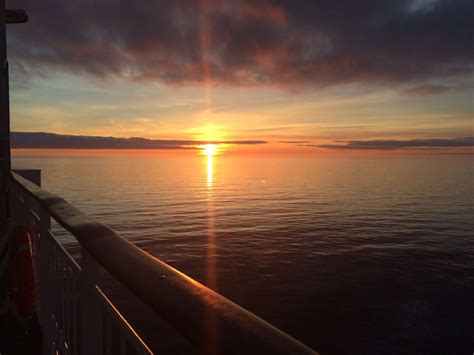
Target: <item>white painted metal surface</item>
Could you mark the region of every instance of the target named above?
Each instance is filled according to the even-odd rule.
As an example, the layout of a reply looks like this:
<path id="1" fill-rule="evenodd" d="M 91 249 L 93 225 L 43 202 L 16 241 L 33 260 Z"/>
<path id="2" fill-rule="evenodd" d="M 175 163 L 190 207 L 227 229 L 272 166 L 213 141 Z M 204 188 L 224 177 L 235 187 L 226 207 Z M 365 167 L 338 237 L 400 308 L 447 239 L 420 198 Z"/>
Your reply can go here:
<path id="1" fill-rule="evenodd" d="M 38 314 L 43 333 L 44 345 L 44 354 L 85 354 L 89 355 L 100 354 L 153 354 L 97 284 L 99 269 L 99 265 L 82 248 L 80 266 L 61 244 L 51 231 L 51 217 L 40 205 L 17 185 L 13 185 L 11 193 L 15 198 L 12 204 L 12 225 L 26 225 L 31 232 L 33 248 L 35 273 L 38 287 Z"/>

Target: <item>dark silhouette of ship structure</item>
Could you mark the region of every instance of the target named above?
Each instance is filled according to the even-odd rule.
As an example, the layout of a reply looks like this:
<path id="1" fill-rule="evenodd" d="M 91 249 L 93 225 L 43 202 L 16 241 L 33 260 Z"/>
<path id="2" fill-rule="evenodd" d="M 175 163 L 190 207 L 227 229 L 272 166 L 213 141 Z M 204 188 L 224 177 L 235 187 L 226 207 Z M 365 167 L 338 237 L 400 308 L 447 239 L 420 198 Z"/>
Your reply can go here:
<path id="1" fill-rule="evenodd" d="M 27 22 L 28 18 L 24 10 L 5 10 L 5 0 L 1 0 L 0 19 L 1 106 L 0 119 L 0 318 L 0 354 L 151 354 L 152 350 L 109 298 L 101 284 L 101 270 L 105 270 L 137 300 L 145 305 L 188 342 L 195 353 L 214 354 L 314 354 L 315 351 L 255 315 L 140 249 L 106 225 L 95 220 L 60 197 L 41 189 L 40 170 L 11 170 L 10 147 L 8 68 L 6 38 L 6 24 Z M 80 248 L 80 258 L 75 259 L 52 233 L 51 224 L 53 220 L 76 239 Z M 9 278 L 15 265 L 14 273 L 22 286 L 16 289 L 16 298 L 12 300 Z M 17 254 L 11 252 L 13 242 L 18 244 Z M 160 342 L 160 334 L 154 334 Z"/>

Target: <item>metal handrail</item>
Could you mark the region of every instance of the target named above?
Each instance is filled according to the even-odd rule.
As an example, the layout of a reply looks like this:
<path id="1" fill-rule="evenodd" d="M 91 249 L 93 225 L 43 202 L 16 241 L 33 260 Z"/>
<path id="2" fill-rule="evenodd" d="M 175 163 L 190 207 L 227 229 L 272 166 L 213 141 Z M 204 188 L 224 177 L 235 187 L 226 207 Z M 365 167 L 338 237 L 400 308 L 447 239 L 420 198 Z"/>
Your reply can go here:
<path id="1" fill-rule="evenodd" d="M 60 197 L 44 190 L 13 172 L 12 180 L 26 191 L 32 197 L 63 227 L 75 236 L 81 247 L 117 280 L 134 293 L 136 297 L 149 306 L 186 338 L 206 352 L 229 354 L 315 354 L 315 351 L 257 316 L 142 250 L 118 234 L 105 224 L 96 221 Z M 218 343 L 218 350 L 208 348 L 216 346 Z"/>

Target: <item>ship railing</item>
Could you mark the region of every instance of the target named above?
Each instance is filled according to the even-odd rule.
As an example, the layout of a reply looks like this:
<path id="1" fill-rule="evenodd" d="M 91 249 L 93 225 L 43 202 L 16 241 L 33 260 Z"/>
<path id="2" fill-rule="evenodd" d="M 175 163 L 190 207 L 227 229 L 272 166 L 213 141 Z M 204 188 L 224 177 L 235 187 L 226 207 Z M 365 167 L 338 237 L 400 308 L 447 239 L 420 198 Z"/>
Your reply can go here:
<path id="1" fill-rule="evenodd" d="M 312 349 L 255 315 L 147 253 L 122 237 L 106 225 L 96 221 L 60 197 L 46 191 L 16 173 L 12 173 L 10 184 L 11 207 L 13 224 L 26 224 L 33 233 L 33 246 L 37 268 L 37 275 L 39 290 L 39 317 L 44 337 L 45 354 L 151 354 L 151 351 L 106 295 L 99 282 L 99 267 L 104 269 L 196 347 L 198 353 L 215 354 L 316 354 Z M 79 263 L 72 257 L 51 231 L 52 219 L 75 237 L 80 247 L 80 259 Z"/>
<path id="2" fill-rule="evenodd" d="M 73 258 L 51 231 L 51 215 L 38 198 L 27 188 L 36 186 L 14 173 L 12 183 L 10 187 L 12 224 L 26 226 L 30 232 L 38 293 L 38 315 L 43 335 L 43 354 L 151 354 L 151 351 L 112 303 L 98 284 L 99 274 L 99 264 L 81 247 L 80 264 Z M 63 209 L 63 213 L 71 212 Z M 36 189 L 37 194 L 42 190 Z M 69 218 L 75 218 L 69 214 Z"/>

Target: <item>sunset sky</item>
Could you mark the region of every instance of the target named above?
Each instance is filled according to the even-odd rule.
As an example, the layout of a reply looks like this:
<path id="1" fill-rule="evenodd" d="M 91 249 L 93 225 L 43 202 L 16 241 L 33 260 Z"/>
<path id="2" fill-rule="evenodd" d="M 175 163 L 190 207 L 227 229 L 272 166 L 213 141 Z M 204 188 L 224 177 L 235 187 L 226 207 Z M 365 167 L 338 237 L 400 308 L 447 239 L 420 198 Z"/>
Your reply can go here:
<path id="1" fill-rule="evenodd" d="M 158 140 L 237 141 L 265 141 L 261 144 L 235 144 L 233 150 L 320 153 L 330 151 L 407 150 L 473 152 L 473 79 L 474 57 L 473 44 L 474 2 L 470 0 L 368 0 L 352 1 L 294 0 L 266 1 L 244 0 L 157 1 L 81 0 L 8 0 L 8 8 L 23 8 L 29 13 L 29 24 L 8 26 L 11 97 L 11 126 L 13 131 L 95 136 L 140 137 Z"/>

